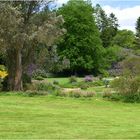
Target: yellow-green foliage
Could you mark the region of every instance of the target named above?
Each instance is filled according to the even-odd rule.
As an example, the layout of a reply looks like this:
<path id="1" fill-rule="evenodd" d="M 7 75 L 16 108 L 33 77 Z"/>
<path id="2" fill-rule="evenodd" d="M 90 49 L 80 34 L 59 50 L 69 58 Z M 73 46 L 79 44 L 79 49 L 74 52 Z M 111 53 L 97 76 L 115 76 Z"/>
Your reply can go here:
<path id="1" fill-rule="evenodd" d="M 0 78 L 2 78 L 2 79 L 6 77 L 8 75 L 7 71 L 1 71 L 0 69 Z"/>
<path id="2" fill-rule="evenodd" d="M 2 78 L 2 79 L 6 77 L 8 74 L 6 70 L 5 71 L 5 66 L 4 65 L 0 65 L 0 78 Z"/>

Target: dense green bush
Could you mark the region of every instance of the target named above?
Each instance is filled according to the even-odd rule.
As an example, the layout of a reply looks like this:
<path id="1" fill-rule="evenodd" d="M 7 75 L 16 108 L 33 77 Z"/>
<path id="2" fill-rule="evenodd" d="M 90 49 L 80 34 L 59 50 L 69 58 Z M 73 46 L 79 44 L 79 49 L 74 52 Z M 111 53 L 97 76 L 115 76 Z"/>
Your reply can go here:
<path id="1" fill-rule="evenodd" d="M 113 82 L 112 80 L 111 87 L 113 87 L 119 95 L 120 96 L 123 98 L 120 98 L 124 100 L 122 101 L 129 102 L 140 102 L 140 77 L 122 77 L 118 79 L 115 79 Z"/>
<path id="2" fill-rule="evenodd" d="M 10 77 L 6 76 L 2 81 L 2 90 L 5 91 L 9 91 L 9 89 L 8 78 Z"/>
<path id="3" fill-rule="evenodd" d="M 41 83 L 37 85 L 37 90 L 42 91 L 50 91 L 55 90 L 55 86 L 53 84 L 49 83 Z"/>
<path id="4" fill-rule="evenodd" d="M 118 94 L 121 99 L 122 100 L 126 102 L 140 102 L 140 57 L 134 56 L 136 57 L 132 56 L 134 57 L 129 57 L 122 61 L 120 64 L 122 68 L 122 73 L 120 78 L 116 79 L 113 82 L 112 80 L 111 86 Z"/>
<path id="5" fill-rule="evenodd" d="M 86 90 L 89 86 L 86 84 L 84 84 L 80 86 L 81 89 Z"/>
<path id="6" fill-rule="evenodd" d="M 28 91 L 33 91 L 37 90 L 37 87 L 35 83 L 30 83 L 32 84 L 26 83 L 24 87 L 25 92 L 26 91 L 30 90 Z"/>
<path id="7" fill-rule="evenodd" d="M 53 82 L 54 85 L 59 85 L 59 82 L 55 80 Z"/>
<path id="8" fill-rule="evenodd" d="M 47 78 L 47 74 L 44 70 L 38 69 L 37 70 L 33 72 L 32 77 L 33 78 L 37 80 L 38 77 Z"/>
<path id="9" fill-rule="evenodd" d="M 25 87 L 27 83 L 29 83 L 27 84 L 31 83 L 31 77 L 25 73 L 22 75 L 23 85 L 23 87 Z"/>
<path id="10" fill-rule="evenodd" d="M 129 57 L 122 61 L 120 64 L 123 70 L 122 72 L 123 76 L 128 77 L 128 76 L 131 77 L 135 77 L 139 75 L 140 77 L 140 57 L 136 56 L 131 57 L 133 56 Z"/>
<path id="11" fill-rule="evenodd" d="M 112 92 L 112 90 L 108 89 L 110 90 L 105 90 L 103 94 L 103 98 L 109 99 L 107 100 L 117 101 L 121 100 L 122 96 L 120 94 Z"/>
<path id="12" fill-rule="evenodd" d="M 0 65 L 0 70 L 5 71 L 6 69 L 7 68 L 3 65 Z"/>
<path id="13" fill-rule="evenodd" d="M 134 94 L 140 92 L 139 90 L 140 88 L 140 77 L 131 78 L 125 77 L 121 77 L 121 78 L 113 80 L 111 83 L 111 87 L 113 87 L 116 91 L 125 95 L 126 93 L 126 95 L 129 94 Z"/>
<path id="14" fill-rule="evenodd" d="M 69 79 L 70 84 L 71 83 L 73 83 L 77 82 L 77 77 L 75 76 L 71 76 Z"/>

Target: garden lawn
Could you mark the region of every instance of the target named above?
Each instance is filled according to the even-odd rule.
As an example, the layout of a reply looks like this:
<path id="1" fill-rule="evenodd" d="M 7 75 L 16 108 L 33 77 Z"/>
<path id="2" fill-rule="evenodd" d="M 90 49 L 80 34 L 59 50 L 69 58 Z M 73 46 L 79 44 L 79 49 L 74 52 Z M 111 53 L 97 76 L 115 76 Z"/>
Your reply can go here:
<path id="1" fill-rule="evenodd" d="M 65 77 L 67 78 L 46 78 L 45 81 L 48 82 L 53 83 L 55 81 L 59 82 L 59 85 L 63 87 L 73 87 L 73 84 L 69 82 L 69 77 Z M 84 78 L 77 77 L 76 80 L 77 78 L 77 82 L 80 82 L 84 80 Z"/>
<path id="2" fill-rule="evenodd" d="M 46 78 L 46 80 L 50 82 L 57 81 L 61 84 L 65 84 L 69 82 L 69 77 L 64 77 L 66 78 Z M 83 81 L 85 79 L 83 78 L 78 77 L 76 78 L 78 82 Z"/>
<path id="3" fill-rule="evenodd" d="M 65 84 L 69 82 L 69 78 L 65 77 L 67 78 L 46 78 L 46 81 L 53 83 L 53 81 L 58 81 L 60 85 L 61 85 Z"/>
<path id="4" fill-rule="evenodd" d="M 140 139 L 140 104 L 132 104 L 116 102 L 105 101 L 101 98 L 85 99 L 63 98 L 51 96 L 45 96 L 27 97 L 19 95 L 0 95 L 0 138 L 3 139 L 127 139 Z"/>

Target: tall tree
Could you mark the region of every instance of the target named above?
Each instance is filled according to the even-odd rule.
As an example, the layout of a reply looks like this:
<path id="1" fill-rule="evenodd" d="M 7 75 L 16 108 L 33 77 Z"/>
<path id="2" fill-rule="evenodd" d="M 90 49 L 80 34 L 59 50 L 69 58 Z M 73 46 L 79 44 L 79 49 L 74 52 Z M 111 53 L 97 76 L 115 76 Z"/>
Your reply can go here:
<path id="1" fill-rule="evenodd" d="M 44 43 L 48 45 L 49 45 L 53 44 L 56 39 L 63 33 L 63 31 L 60 27 L 60 25 L 63 21 L 62 16 L 56 16 L 55 13 L 50 13 L 46 12 L 46 8 L 43 8 L 44 5 L 48 5 L 48 1 L 11 1 L 7 2 L 1 2 L 0 5 L 0 42 L 5 50 L 7 58 L 7 62 L 9 81 L 9 90 L 22 90 L 22 81 L 23 65 L 23 61 L 22 61 L 24 57 L 23 54 L 27 54 L 28 58 L 30 58 L 30 55 L 29 50 L 32 49 L 37 46 L 38 43 Z M 25 62 L 29 61 L 28 60 L 27 58 Z"/>
<path id="2" fill-rule="evenodd" d="M 139 50 L 140 48 L 140 16 L 137 20 L 136 25 L 136 46 Z"/>
<path id="3" fill-rule="evenodd" d="M 107 16 L 105 12 L 98 3 L 95 8 L 96 26 L 97 25 L 100 31 L 101 35 L 101 37 L 103 45 L 105 48 L 110 46 L 112 39 L 116 34 L 117 33 L 117 29 L 119 25 L 118 26 L 118 21 L 114 14 L 112 12 L 109 16 L 109 17 Z"/>
<path id="4" fill-rule="evenodd" d="M 67 4 L 63 5 L 58 11 L 58 14 L 62 14 L 64 18 L 65 21 L 64 26 L 67 30 L 67 34 L 64 36 L 62 41 L 58 44 L 58 48 L 60 56 L 68 58 L 70 61 L 70 71 L 74 73 L 79 73 L 84 71 L 89 72 L 91 72 L 93 69 L 95 73 L 100 71 L 102 59 L 102 51 L 103 49 L 98 28 L 95 24 L 95 19 L 93 15 L 94 11 L 94 10 L 89 1 L 79 0 L 80 1 L 70 0 Z"/>
<path id="5" fill-rule="evenodd" d="M 101 31 L 105 30 L 106 27 L 108 27 L 108 18 L 105 12 L 98 3 L 95 8 L 95 18 L 96 24 L 100 32 L 103 32 Z"/>

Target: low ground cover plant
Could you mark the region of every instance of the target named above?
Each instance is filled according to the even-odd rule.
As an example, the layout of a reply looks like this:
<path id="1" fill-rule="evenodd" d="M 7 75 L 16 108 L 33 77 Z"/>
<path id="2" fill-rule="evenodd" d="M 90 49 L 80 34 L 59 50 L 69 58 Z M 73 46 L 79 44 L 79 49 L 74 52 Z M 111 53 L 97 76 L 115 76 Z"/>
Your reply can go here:
<path id="1" fill-rule="evenodd" d="M 117 93 L 112 91 L 111 89 L 108 89 L 104 91 L 102 96 L 103 96 L 104 99 L 107 99 L 113 101 L 118 101 L 122 99 L 122 96 L 121 95 Z"/>
<path id="2" fill-rule="evenodd" d="M 75 76 L 71 76 L 69 79 L 69 83 L 76 83 L 77 81 L 77 77 Z"/>
<path id="3" fill-rule="evenodd" d="M 28 90 L 24 93 L 23 94 L 23 95 L 31 97 L 36 96 L 45 96 L 49 94 L 47 91 L 42 91 L 32 90 Z"/>
<path id="4" fill-rule="evenodd" d="M 78 98 L 83 97 L 88 97 L 86 98 L 91 97 L 92 97 L 96 95 L 97 94 L 93 91 L 87 91 L 83 90 L 85 91 L 79 89 L 75 89 L 75 90 L 68 91 L 64 91 L 64 90 L 60 92 L 57 92 L 57 96 L 68 97 Z"/>
<path id="5" fill-rule="evenodd" d="M 86 89 L 90 87 L 99 86 L 104 86 L 104 84 L 103 80 L 97 79 L 96 77 L 95 81 L 86 82 L 84 77 L 84 79 L 77 80 L 79 79 L 77 77 L 75 81 L 75 77 L 70 77 L 69 80 L 70 81 L 63 84 L 60 83 L 59 85 L 63 88 L 76 88 L 80 87 L 82 89 Z"/>
<path id="6" fill-rule="evenodd" d="M 44 95 L 53 94 L 55 92 L 57 92 L 55 91 L 60 89 L 59 86 L 57 86 L 51 83 L 43 82 L 34 82 L 36 83 L 28 84 L 26 85 L 25 88 L 26 93 L 32 96 L 35 95 Z"/>

